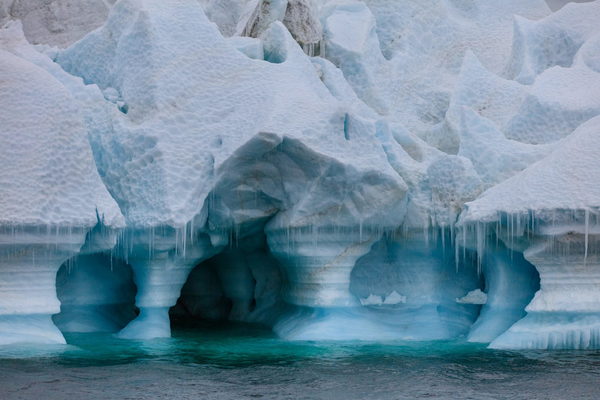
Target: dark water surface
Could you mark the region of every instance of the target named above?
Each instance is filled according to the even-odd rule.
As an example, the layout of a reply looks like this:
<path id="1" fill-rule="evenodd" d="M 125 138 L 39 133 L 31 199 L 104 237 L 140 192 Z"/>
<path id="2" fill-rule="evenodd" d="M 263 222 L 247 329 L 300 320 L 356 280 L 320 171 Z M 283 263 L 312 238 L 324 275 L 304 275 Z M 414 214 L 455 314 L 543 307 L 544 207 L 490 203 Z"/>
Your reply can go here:
<path id="1" fill-rule="evenodd" d="M 245 327 L 196 328 L 174 330 L 174 338 L 140 342 L 115 339 L 110 335 L 80 334 L 66 336 L 69 345 L 20 349 L 0 348 L 0 400 L 33 399 L 38 400 L 73 399 L 333 399 L 600 399 L 600 352 L 567 351 L 563 352 L 512 352 L 488 350 L 483 346 L 457 342 L 418 343 L 310 342 L 285 342 L 262 330 Z"/>

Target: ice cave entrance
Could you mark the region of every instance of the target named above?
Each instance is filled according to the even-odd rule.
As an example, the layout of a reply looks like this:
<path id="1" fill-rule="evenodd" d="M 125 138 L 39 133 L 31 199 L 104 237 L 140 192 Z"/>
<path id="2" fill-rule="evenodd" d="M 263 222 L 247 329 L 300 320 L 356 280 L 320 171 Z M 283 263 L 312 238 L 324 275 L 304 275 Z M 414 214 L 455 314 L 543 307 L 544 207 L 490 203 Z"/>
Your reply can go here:
<path id="1" fill-rule="evenodd" d="M 135 305 L 135 298 L 137 290 L 133 280 L 133 271 L 129 265 L 109 253 L 78 255 L 61 265 L 56 277 L 56 286 L 57 296 L 61 304 L 60 313 L 53 316 L 53 321 L 63 333 L 117 332 L 135 318 L 139 312 Z"/>
<path id="2" fill-rule="evenodd" d="M 197 265 L 191 272 L 182 288 L 177 304 L 170 309 L 171 324 L 198 322 L 222 322 L 226 321 L 258 324 L 268 327 L 272 327 L 285 306 L 282 300 L 283 278 L 281 267 L 269 250 L 266 237 L 262 230 L 264 223 L 249 232 L 239 231 L 239 236 L 230 241 L 229 245 L 219 253 Z"/>

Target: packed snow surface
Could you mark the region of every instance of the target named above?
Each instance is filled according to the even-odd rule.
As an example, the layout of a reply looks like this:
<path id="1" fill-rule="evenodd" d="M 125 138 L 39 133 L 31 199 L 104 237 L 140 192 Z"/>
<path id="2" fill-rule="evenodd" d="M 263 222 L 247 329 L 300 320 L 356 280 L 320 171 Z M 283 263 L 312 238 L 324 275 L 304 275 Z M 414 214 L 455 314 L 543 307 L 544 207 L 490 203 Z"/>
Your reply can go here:
<path id="1" fill-rule="evenodd" d="M 0 283 L 0 345 L 21 342 L 64 343 L 62 332 L 114 332 L 121 338 L 145 339 L 170 336 L 170 317 L 225 320 L 266 324 L 288 339 L 446 340 L 459 337 L 501 348 L 600 348 L 600 285 L 600 156 L 600 1 L 549 6 L 544 0 L 471 1 L 437 0 L 54 0 L 0 0 Z"/>

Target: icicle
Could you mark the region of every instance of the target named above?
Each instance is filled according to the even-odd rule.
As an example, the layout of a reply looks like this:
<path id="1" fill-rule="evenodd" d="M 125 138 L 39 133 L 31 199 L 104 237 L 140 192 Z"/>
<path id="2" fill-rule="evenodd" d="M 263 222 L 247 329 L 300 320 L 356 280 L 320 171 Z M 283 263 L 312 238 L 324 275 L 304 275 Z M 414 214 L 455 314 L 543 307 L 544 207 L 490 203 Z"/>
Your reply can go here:
<path id="1" fill-rule="evenodd" d="M 192 218 L 190 222 L 190 231 L 189 229 L 190 235 L 190 243 L 192 244 L 194 243 L 193 239 L 194 239 L 193 235 L 194 229 L 194 224 L 195 218 Z"/>
<path id="2" fill-rule="evenodd" d="M 185 259 L 186 253 L 187 235 L 187 222 L 183 227 L 183 232 L 182 236 L 183 244 L 182 243 L 183 251 L 183 256 Z"/>
<path id="3" fill-rule="evenodd" d="M 362 219 L 360 219 L 359 224 L 359 241 L 362 242 L 363 240 L 363 226 Z"/>
<path id="4" fill-rule="evenodd" d="M 589 209 L 585 209 L 585 229 L 584 250 L 584 268 L 587 264 L 588 251 L 589 237 Z"/>
<path id="5" fill-rule="evenodd" d="M 445 227 L 443 224 L 440 228 L 441 232 L 442 251 L 442 253 L 445 258 L 446 252 L 445 233 Z"/>
<path id="6" fill-rule="evenodd" d="M 457 274 L 459 271 L 459 245 L 458 240 L 455 240 L 454 242 L 455 256 L 455 268 Z"/>
<path id="7" fill-rule="evenodd" d="M 467 227 L 466 225 L 462 231 L 462 240 L 463 256 L 463 260 L 467 259 L 466 258 L 466 233 Z"/>

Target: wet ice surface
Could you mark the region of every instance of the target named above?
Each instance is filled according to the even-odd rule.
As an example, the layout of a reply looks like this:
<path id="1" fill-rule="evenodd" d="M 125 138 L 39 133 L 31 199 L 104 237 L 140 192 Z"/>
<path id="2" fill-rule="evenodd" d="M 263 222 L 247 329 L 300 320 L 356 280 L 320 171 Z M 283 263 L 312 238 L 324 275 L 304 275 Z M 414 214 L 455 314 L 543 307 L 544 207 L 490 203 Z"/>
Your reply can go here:
<path id="1" fill-rule="evenodd" d="M 399 399 L 432 398 L 457 399 L 597 399 L 600 395 L 600 352 L 569 351 L 557 352 L 511 352 L 488 350 L 482 346 L 457 342 L 418 343 L 312 342 L 288 342 L 277 339 L 267 332 L 245 327 L 223 327 L 214 329 L 176 329 L 173 338 L 140 342 L 119 340 L 107 335 L 67 335 L 69 345 L 12 350 L 5 348 L 0 351 L 0 398 L 4 400 L 19 399 L 229 399 L 252 398 L 275 399 Z"/>

